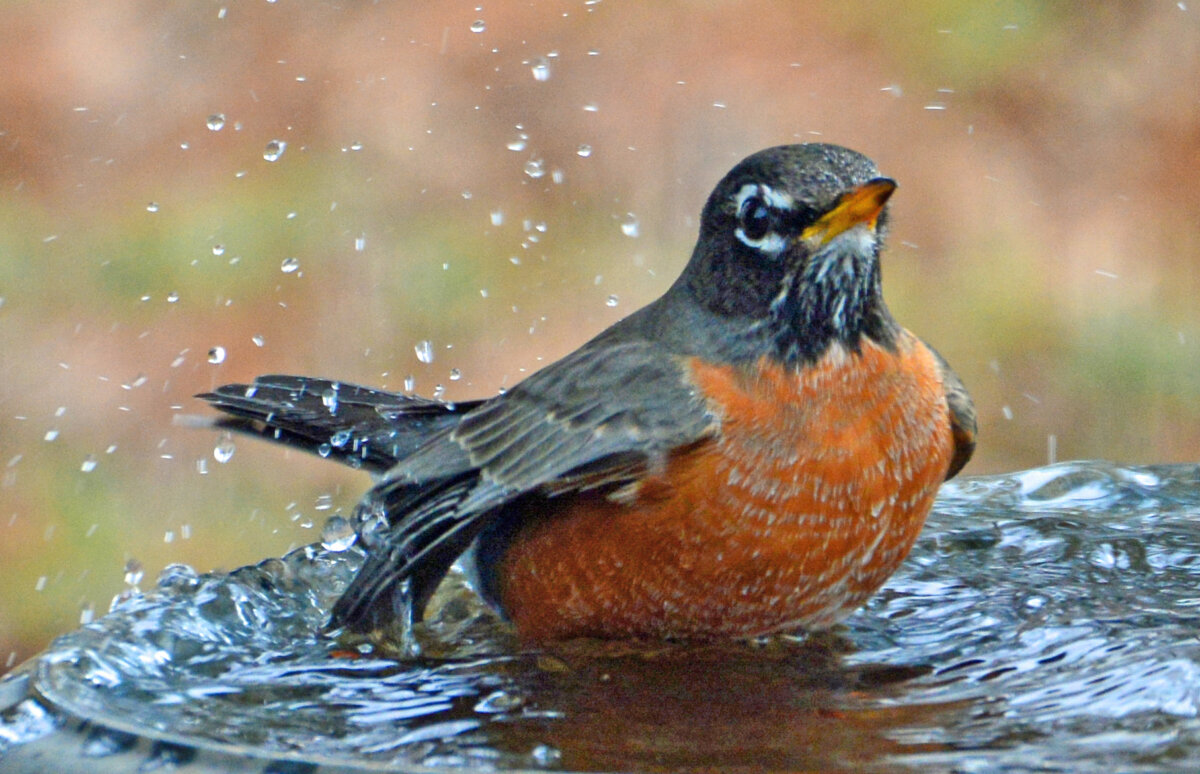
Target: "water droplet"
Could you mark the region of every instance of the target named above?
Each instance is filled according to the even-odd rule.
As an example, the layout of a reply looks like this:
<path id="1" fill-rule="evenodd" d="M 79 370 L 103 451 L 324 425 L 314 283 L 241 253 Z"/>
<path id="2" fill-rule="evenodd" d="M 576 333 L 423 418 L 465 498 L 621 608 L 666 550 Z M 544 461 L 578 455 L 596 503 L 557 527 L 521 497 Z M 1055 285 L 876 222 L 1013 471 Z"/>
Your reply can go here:
<path id="1" fill-rule="evenodd" d="M 474 33 L 483 33 L 486 29 L 486 25 L 485 21 L 480 19 L 475 21 L 471 23 L 469 30 Z"/>
<path id="2" fill-rule="evenodd" d="M 365 234 L 359 234 L 354 241 L 354 250 L 357 252 L 364 252 L 366 243 L 366 238 Z"/>
<path id="3" fill-rule="evenodd" d="M 94 621 L 95 615 L 95 608 L 93 603 L 89 602 L 82 608 L 80 616 L 80 625 L 87 625 Z M 90 673 L 84 677 L 93 684 L 98 685 L 103 684 L 104 681 L 97 679 L 96 675 Z M 116 679 L 112 684 L 118 683 L 120 679 Z M 109 673 L 107 671 L 105 677 L 108 677 Z M 111 673 L 114 677 L 116 673 Z"/>
<path id="4" fill-rule="evenodd" d="M 593 102 L 589 102 L 584 104 L 583 109 L 586 112 L 598 112 L 599 108 L 597 104 Z"/>
<path id="5" fill-rule="evenodd" d="M 341 448 L 345 446 L 349 443 L 353 436 L 353 431 L 349 429 L 343 429 L 333 434 L 329 440 L 330 444 L 337 448 Z"/>
<path id="6" fill-rule="evenodd" d="M 352 546 L 356 540 L 357 536 L 350 522 L 341 515 L 335 514 L 328 519 L 323 527 L 321 534 L 321 542 L 323 547 L 329 551 L 338 552 L 346 550 Z"/>
<path id="7" fill-rule="evenodd" d="M 269 162 L 275 162 L 281 157 L 286 149 L 287 145 L 286 141 L 276 140 L 272 140 L 267 144 L 262 157 Z"/>
<path id="8" fill-rule="evenodd" d="M 149 202 L 146 207 L 147 212 L 153 213 L 157 213 L 160 209 L 160 205 L 155 202 Z"/>
<path id="9" fill-rule="evenodd" d="M 460 370 L 456 368 L 452 368 L 449 374 L 449 379 L 452 381 L 457 381 L 461 379 L 462 375 Z"/>
<path id="10" fill-rule="evenodd" d="M 358 141 L 354 141 L 349 145 L 349 149 L 354 152 L 357 152 L 362 150 L 364 146 L 362 142 Z"/>
<path id="11" fill-rule="evenodd" d="M 412 393 L 415 388 L 415 377 L 410 374 L 404 380 L 403 384 L 403 388 L 406 393 Z"/>
<path id="12" fill-rule="evenodd" d="M 576 152 L 578 156 L 585 158 L 589 157 L 592 153 L 592 147 L 588 144 L 582 144 L 578 146 L 578 147 Z"/>
<path id="13" fill-rule="evenodd" d="M 226 121 L 225 115 L 221 113 L 217 113 L 209 116 L 206 123 L 208 129 L 212 131 L 219 131 L 224 128 Z"/>
<path id="14" fill-rule="evenodd" d="M 508 142 L 506 146 L 510 151 L 523 151 L 527 147 L 528 135 L 523 132 L 519 132 L 516 139 Z"/>
<path id="15" fill-rule="evenodd" d="M 208 362 L 212 364 L 219 364 L 225 361 L 227 354 L 226 349 L 221 346 L 213 346 L 208 353 Z"/>
<path id="16" fill-rule="evenodd" d="M 321 395 L 321 399 L 324 406 L 328 409 L 331 414 L 336 413 L 338 404 L 338 391 L 335 387 L 324 390 Z"/>
<path id="17" fill-rule="evenodd" d="M 288 257 L 283 260 L 281 264 L 281 271 L 284 273 L 291 273 L 295 272 L 299 269 L 300 265 L 298 258 L 292 257 Z"/>
<path id="18" fill-rule="evenodd" d="M 441 384 L 436 384 L 432 396 L 435 399 L 441 399 L 445 392 L 445 386 Z"/>
<path id="19" fill-rule="evenodd" d="M 222 256 L 225 252 L 225 246 L 221 244 L 217 244 L 212 246 L 212 254 L 215 256 Z"/>
<path id="20" fill-rule="evenodd" d="M 525 702 L 524 698 L 518 693 L 502 689 L 498 689 L 479 700 L 473 710 L 479 713 L 495 713 L 512 711 L 522 706 Z"/>
<path id="21" fill-rule="evenodd" d="M 59 431 L 56 429 L 52 429 L 47 431 L 44 435 L 44 441 L 48 442 L 52 442 L 56 440 L 59 435 Z"/>
<path id="22" fill-rule="evenodd" d="M 141 562 L 135 558 L 131 558 L 126 563 L 124 569 L 124 581 L 128 586 L 136 587 L 142 580 L 144 576 L 144 568 Z"/>
<path id="23" fill-rule="evenodd" d="M 606 302 L 606 306 L 611 307 L 616 307 L 619 302 L 618 296 L 614 294 L 607 296 Z"/>
<path id="24" fill-rule="evenodd" d="M 223 464 L 228 462 L 234 454 L 236 447 L 231 437 L 227 435 L 221 438 L 213 449 L 213 456 L 216 461 Z"/>
<path id="25" fill-rule="evenodd" d="M 178 292 L 171 291 L 166 297 L 166 301 L 169 303 L 175 303 L 179 301 L 180 296 L 179 296 Z"/>
<path id="26" fill-rule="evenodd" d="M 550 77 L 551 73 L 550 62 L 546 57 L 538 57 L 530 62 L 532 74 L 535 80 L 541 82 L 547 81 Z"/>
<path id="27" fill-rule="evenodd" d="M 428 364 L 433 362 L 434 358 L 434 351 L 432 342 L 428 340 L 422 340 L 416 344 L 414 348 L 417 357 L 420 362 Z"/>
<path id="28" fill-rule="evenodd" d="M 95 470 L 98 464 L 97 458 L 94 455 L 88 454 L 82 462 L 80 470 L 84 473 L 89 473 Z"/>
<path id="29" fill-rule="evenodd" d="M 251 340 L 258 347 L 263 347 L 265 343 L 265 338 L 261 335 L 254 335 Z"/>
<path id="30" fill-rule="evenodd" d="M 500 209 L 495 209 L 490 214 L 490 221 L 493 226 L 501 226 L 504 222 L 504 212 Z"/>
<path id="31" fill-rule="evenodd" d="M 538 766 L 545 767 L 555 766 L 560 762 L 562 755 L 558 749 L 543 743 L 539 743 L 531 749 L 530 756 Z"/>
<path id="32" fill-rule="evenodd" d="M 636 216 L 632 213 L 627 213 L 625 218 L 621 221 L 620 228 L 624 235 L 633 238 L 637 238 L 640 233 L 640 225 Z"/>
<path id="33" fill-rule="evenodd" d="M 535 158 L 527 161 L 524 167 L 524 171 L 526 175 L 534 179 L 542 178 L 545 174 L 544 160 L 540 158 Z"/>
<path id="34" fill-rule="evenodd" d="M 173 563 L 165 566 L 157 577 L 156 584 L 160 589 L 184 589 L 194 587 L 199 582 L 199 577 L 196 571 L 188 565 L 180 563 Z"/>

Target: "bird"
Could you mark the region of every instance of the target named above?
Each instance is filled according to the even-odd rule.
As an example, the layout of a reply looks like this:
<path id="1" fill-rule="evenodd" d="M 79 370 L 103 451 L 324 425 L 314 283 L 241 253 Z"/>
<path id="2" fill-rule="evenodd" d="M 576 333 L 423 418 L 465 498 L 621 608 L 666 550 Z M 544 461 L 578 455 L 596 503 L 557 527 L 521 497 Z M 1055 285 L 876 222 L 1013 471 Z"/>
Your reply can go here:
<path id="1" fill-rule="evenodd" d="M 529 643 L 585 637 L 630 640 L 715 640 L 830 628 L 860 607 L 900 565 L 916 540 L 941 484 L 959 473 L 976 448 L 976 413 L 964 384 L 937 352 L 894 319 L 883 299 L 880 264 L 894 182 L 863 154 L 831 143 L 770 146 L 741 160 L 719 182 L 703 206 L 696 245 L 682 272 L 662 296 L 506 391 L 486 399 L 449 403 L 323 379 L 270 375 L 198 396 L 228 415 L 220 426 L 259 435 L 370 471 L 376 478 L 354 513 L 366 560 L 330 612 L 331 630 L 395 637 L 421 621 L 431 596 L 456 561 L 462 560 L 474 589 Z"/>

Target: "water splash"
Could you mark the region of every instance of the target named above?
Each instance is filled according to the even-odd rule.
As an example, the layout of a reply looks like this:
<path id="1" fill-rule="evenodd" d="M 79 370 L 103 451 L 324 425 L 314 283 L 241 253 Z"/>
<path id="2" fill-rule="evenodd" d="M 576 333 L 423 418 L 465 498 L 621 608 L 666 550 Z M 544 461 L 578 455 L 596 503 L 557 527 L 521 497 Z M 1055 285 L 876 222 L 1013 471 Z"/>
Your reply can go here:
<path id="1" fill-rule="evenodd" d="M 186 744 L 211 753 L 290 761 L 332 761 L 348 766 L 454 766 L 462 769 L 787 771 L 801 769 L 952 771 L 1193 771 L 1200 767 L 1200 649 L 1196 592 L 1200 580 L 1200 465 L 1121 468 L 1107 463 L 1066 463 L 1005 476 L 967 478 L 947 484 L 916 547 L 897 575 L 836 633 L 720 645 L 568 643 L 538 651 L 523 650 L 455 575 L 437 594 L 427 621 L 415 631 L 425 656 L 398 660 L 381 647 L 337 640 L 323 631 L 329 609 L 364 558 L 345 519 L 331 518 L 320 543 L 228 574 L 197 575 L 187 567 L 165 570 L 154 591 L 124 598 L 116 611 L 58 640 L 28 674 L 38 690 L 0 715 L 0 753 L 19 754 L 21 742 L 72 733 L 46 717 L 86 718 L 98 727 Z"/>

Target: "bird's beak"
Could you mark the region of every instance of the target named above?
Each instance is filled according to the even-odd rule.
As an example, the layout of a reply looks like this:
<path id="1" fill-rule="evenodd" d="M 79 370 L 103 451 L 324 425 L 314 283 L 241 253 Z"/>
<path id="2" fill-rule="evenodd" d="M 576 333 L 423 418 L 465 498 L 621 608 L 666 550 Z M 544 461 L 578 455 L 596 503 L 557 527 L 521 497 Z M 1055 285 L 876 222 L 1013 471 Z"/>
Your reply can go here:
<path id="1" fill-rule="evenodd" d="M 800 240 L 815 248 L 823 246 L 839 235 L 860 224 L 874 230 L 879 216 L 885 204 L 897 186 L 896 182 L 888 178 L 880 177 L 871 180 L 842 195 L 836 206 L 801 233 Z"/>

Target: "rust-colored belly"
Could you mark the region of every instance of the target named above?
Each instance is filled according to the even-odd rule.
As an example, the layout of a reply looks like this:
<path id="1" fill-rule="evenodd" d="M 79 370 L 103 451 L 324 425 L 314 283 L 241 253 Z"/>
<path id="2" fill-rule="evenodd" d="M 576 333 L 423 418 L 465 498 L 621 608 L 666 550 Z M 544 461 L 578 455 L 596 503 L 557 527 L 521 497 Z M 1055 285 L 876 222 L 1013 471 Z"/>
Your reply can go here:
<path id="1" fill-rule="evenodd" d="M 943 387 L 932 354 L 915 338 L 904 336 L 897 356 L 867 341 L 858 355 L 835 347 L 817 364 L 798 371 L 771 363 L 752 370 L 692 362 L 693 379 L 722 420 L 718 437 L 672 457 L 662 471 L 620 497 L 586 496 L 548 500 L 546 517 L 533 519 L 516 534 L 496 569 L 500 603 L 523 637 L 538 640 L 578 636 L 623 637 L 698 637 L 755 635 L 788 628 L 828 626 L 855 610 L 887 579 L 911 549 L 949 466 L 953 444 Z"/>

